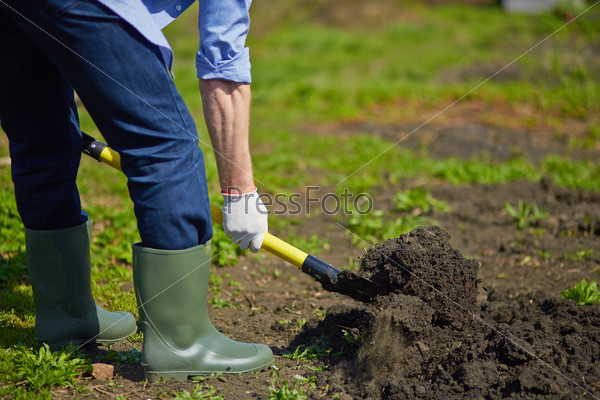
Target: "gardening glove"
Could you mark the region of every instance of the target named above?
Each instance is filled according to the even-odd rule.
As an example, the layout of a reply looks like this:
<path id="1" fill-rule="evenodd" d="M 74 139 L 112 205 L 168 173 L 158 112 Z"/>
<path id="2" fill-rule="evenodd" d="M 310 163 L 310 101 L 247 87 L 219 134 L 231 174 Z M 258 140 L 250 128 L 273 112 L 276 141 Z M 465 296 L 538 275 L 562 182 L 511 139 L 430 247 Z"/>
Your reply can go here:
<path id="1" fill-rule="evenodd" d="M 249 248 L 252 252 L 256 252 L 261 248 L 264 236 L 264 233 L 268 231 L 268 212 L 256 190 L 243 194 L 230 194 L 222 193 L 224 198 L 224 204 L 222 209 L 223 219 L 223 226 L 226 236 L 245 250 Z"/>

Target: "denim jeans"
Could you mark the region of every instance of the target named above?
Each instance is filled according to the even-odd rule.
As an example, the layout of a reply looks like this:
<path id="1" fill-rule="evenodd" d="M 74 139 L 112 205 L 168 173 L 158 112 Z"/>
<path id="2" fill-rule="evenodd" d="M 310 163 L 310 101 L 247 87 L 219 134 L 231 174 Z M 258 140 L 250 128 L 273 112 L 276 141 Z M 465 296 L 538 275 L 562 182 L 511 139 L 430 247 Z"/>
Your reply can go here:
<path id="1" fill-rule="evenodd" d="M 161 249 L 183 249 L 207 242 L 212 237 L 212 230 L 203 155 L 199 147 L 196 127 L 163 62 L 159 50 L 119 17 L 94 0 L 4 0 L 8 5 L 0 4 L 0 122 L 9 139 L 13 179 L 18 210 L 26 228 L 40 230 L 62 229 L 82 223 L 80 197 L 75 183 L 81 155 L 81 136 L 73 93 L 73 87 L 109 145 L 120 153 L 122 166 L 133 203 L 143 246 Z"/>

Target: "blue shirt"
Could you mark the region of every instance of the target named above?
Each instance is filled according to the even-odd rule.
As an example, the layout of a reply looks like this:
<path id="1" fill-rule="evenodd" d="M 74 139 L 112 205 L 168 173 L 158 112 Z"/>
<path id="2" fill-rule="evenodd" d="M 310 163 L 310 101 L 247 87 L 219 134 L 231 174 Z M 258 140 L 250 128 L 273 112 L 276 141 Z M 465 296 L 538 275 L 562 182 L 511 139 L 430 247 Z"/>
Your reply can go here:
<path id="1" fill-rule="evenodd" d="M 250 22 L 249 17 L 249 10 L 252 0 L 199 0 L 199 8 L 198 27 L 200 39 L 199 50 L 196 55 L 197 76 L 201 79 L 221 79 L 238 82 L 251 83 L 249 51 L 245 44 Z M 169 44 L 161 30 L 187 9 L 196 0 L 97 0 L 102 4 L 110 9 L 126 21 L 145 37 L 148 41 L 158 46 L 160 50 L 166 65 L 171 69 L 173 60 L 173 54 Z"/>

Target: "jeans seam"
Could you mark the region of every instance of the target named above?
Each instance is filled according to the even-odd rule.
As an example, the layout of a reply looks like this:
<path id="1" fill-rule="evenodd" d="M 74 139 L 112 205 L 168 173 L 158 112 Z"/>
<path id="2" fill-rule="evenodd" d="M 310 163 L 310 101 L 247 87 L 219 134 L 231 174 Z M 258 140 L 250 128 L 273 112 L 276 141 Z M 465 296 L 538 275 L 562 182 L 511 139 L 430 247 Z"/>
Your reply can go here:
<path id="1" fill-rule="evenodd" d="M 193 140 L 195 144 L 198 144 L 199 138 L 190 133 L 188 124 L 187 124 L 186 120 L 183 115 L 182 110 L 178 101 L 177 102 L 177 97 L 174 92 L 174 85 L 173 80 L 169 78 L 170 82 L 169 87 L 169 91 L 172 99 L 174 103 L 183 126 L 181 127 L 189 137 Z"/>

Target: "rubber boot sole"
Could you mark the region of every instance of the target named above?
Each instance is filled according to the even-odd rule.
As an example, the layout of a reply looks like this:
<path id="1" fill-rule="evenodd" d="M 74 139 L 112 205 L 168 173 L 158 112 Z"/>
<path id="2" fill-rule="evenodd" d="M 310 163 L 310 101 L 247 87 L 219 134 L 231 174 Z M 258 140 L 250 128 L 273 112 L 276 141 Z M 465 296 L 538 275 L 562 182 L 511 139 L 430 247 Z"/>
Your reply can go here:
<path id="1" fill-rule="evenodd" d="M 193 379 L 192 377 L 208 375 L 216 373 L 235 374 L 241 374 L 266 371 L 274 365 L 274 361 L 266 365 L 246 371 L 226 372 L 228 371 L 156 371 L 149 371 L 145 370 L 145 378 L 150 383 L 160 382 L 162 380 L 167 381 L 170 379 L 185 381 Z"/>

